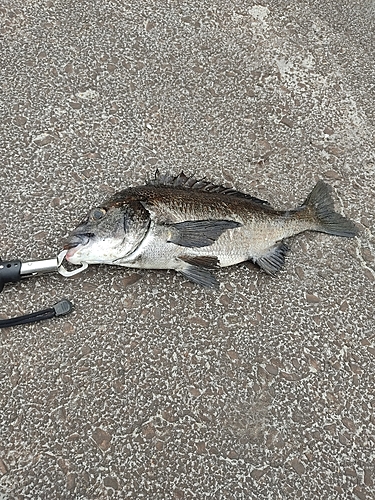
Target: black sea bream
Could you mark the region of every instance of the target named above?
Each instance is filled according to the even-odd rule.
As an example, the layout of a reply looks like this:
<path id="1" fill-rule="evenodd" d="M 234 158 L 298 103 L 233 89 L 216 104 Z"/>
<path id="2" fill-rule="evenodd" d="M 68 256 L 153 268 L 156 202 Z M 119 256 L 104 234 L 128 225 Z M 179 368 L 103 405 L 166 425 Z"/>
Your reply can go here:
<path id="1" fill-rule="evenodd" d="M 86 218 L 70 235 L 65 243 L 66 259 L 73 264 L 107 264 L 146 269 L 174 269 L 193 282 L 210 287 L 215 287 L 219 284 L 210 270 L 247 261 L 253 261 L 269 274 L 274 274 L 283 266 L 288 248 L 285 239 L 304 231 L 317 231 L 339 236 L 351 238 L 357 234 L 357 229 L 352 222 L 334 211 L 330 187 L 320 180 L 301 206 L 291 210 L 276 210 L 267 202 L 235 190 L 214 184 L 204 179 L 198 180 L 181 173 L 177 177 L 156 173 L 155 177 L 143 186 L 131 187 L 119 192 L 99 206 L 92 209 Z"/>

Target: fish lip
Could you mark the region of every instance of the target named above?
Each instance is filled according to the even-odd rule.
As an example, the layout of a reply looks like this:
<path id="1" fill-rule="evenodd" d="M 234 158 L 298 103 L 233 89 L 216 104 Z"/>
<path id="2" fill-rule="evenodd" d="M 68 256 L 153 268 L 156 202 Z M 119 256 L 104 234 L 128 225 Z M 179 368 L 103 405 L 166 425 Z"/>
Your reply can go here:
<path id="1" fill-rule="evenodd" d="M 89 242 L 90 238 L 94 236 L 93 233 L 86 233 L 76 234 L 72 233 L 65 241 L 63 246 L 64 250 L 69 250 L 76 247 L 80 245 L 84 246 L 85 245 Z"/>

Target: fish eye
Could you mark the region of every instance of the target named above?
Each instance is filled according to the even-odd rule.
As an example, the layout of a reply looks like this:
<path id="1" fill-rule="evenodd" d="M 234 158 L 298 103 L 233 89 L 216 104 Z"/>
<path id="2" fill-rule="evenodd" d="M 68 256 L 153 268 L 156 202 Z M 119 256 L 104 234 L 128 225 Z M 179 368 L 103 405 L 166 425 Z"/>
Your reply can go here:
<path id="1" fill-rule="evenodd" d="M 90 219 L 94 221 L 97 221 L 103 218 L 106 213 L 106 210 L 103 208 L 94 208 L 90 214 Z"/>

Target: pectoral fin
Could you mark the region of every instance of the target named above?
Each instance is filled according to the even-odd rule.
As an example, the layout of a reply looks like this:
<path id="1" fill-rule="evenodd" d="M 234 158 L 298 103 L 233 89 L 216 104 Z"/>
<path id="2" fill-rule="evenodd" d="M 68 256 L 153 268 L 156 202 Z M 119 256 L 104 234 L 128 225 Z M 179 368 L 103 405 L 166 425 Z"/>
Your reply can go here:
<path id="1" fill-rule="evenodd" d="M 171 231 L 171 236 L 167 241 L 181 246 L 190 247 L 202 247 L 212 245 L 220 236 L 224 232 L 229 229 L 233 229 L 242 225 L 238 222 L 229 220 L 201 220 L 197 221 L 187 221 L 170 225 Z"/>
<path id="2" fill-rule="evenodd" d="M 257 264 L 269 274 L 274 274 L 280 270 L 283 266 L 285 262 L 285 258 L 286 254 L 289 249 L 287 245 L 282 241 L 272 247 L 261 257 L 254 260 Z"/>

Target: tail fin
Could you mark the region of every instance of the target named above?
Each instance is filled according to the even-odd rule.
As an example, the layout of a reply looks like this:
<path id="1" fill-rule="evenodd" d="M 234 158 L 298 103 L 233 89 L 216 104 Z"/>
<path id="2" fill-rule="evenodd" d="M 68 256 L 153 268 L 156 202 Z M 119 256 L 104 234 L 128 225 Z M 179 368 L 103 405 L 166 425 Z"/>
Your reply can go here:
<path id="1" fill-rule="evenodd" d="M 310 194 L 304 202 L 303 207 L 305 207 L 311 211 L 311 215 L 316 219 L 317 225 L 316 230 L 322 232 L 338 236 L 351 238 L 356 236 L 358 234 L 358 230 L 353 222 L 334 211 L 334 203 L 331 194 L 332 188 L 322 181 L 318 181 L 318 182 Z"/>

